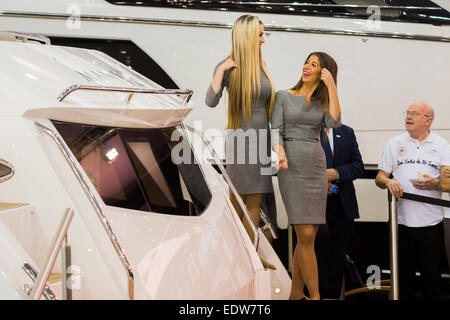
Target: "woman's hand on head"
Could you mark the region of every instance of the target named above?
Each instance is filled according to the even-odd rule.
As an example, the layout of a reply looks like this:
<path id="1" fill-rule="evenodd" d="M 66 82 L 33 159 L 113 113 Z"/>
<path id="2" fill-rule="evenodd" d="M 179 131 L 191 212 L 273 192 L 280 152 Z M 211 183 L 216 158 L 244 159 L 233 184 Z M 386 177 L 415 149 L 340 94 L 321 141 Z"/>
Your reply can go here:
<path id="1" fill-rule="evenodd" d="M 321 73 L 321 79 L 325 84 L 328 87 L 326 88 L 330 88 L 335 87 L 335 82 L 332 75 L 329 70 L 325 69 L 327 68 L 322 68 Z"/>
<path id="2" fill-rule="evenodd" d="M 211 83 L 211 87 L 213 90 L 216 95 L 221 90 L 221 86 L 223 82 L 223 78 L 226 71 L 236 67 L 238 67 L 238 66 L 231 58 L 227 58 L 224 62 L 219 65 L 216 70 L 212 81 Z"/>
<path id="3" fill-rule="evenodd" d="M 230 70 L 231 69 L 235 67 L 239 67 L 231 58 L 227 58 L 220 66 L 223 70 L 224 71 Z"/>

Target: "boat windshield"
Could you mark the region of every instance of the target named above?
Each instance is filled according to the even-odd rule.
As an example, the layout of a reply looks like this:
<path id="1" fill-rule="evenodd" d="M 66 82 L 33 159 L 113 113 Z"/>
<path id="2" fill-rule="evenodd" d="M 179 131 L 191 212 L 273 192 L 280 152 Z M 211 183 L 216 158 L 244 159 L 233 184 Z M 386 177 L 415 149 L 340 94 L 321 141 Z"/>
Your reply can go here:
<path id="1" fill-rule="evenodd" d="M 95 126 L 54 121 L 53 123 L 81 165 L 105 203 L 107 205 L 137 210 L 175 215 L 196 216 L 202 214 L 212 197 L 201 168 L 198 164 L 190 145 L 181 127 L 175 127 L 151 129 L 131 129 Z M 178 160 L 181 149 L 183 161 Z"/>

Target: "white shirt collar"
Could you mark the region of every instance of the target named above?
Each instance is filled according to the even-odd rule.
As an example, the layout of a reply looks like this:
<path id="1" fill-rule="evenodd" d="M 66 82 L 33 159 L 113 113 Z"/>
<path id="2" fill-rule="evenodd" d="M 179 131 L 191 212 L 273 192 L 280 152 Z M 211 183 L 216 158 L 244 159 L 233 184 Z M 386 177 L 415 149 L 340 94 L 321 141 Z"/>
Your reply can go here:
<path id="1" fill-rule="evenodd" d="M 327 128 L 326 131 L 328 138 L 331 150 L 334 155 L 334 145 L 333 128 Z"/>
<path id="2" fill-rule="evenodd" d="M 426 139 L 421 142 L 420 144 L 431 143 L 435 142 L 434 141 L 434 135 L 432 131 L 430 130 L 429 134 Z M 406 131 L 407 136 L 408 140 L 413 142 L 418 143 L 418 140 L 416 139 L 414 139 L 410 136 L 409 132 Z"/>

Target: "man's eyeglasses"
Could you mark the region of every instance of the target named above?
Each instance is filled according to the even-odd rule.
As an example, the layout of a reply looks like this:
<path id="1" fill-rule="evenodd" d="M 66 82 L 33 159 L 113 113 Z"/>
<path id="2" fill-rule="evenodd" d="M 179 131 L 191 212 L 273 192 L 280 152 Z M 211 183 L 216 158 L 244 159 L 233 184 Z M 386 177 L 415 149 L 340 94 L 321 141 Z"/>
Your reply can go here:
<path id="1" fill-rule="evenodd" d="M 406 111 L 402 113 L 407 117 L 407 116 L 416 117 L 421 115 L 421 114 L 415 111 Z M 430 117 L 432 116 L 426 115 L 422 115 L 425 117 Z"/>

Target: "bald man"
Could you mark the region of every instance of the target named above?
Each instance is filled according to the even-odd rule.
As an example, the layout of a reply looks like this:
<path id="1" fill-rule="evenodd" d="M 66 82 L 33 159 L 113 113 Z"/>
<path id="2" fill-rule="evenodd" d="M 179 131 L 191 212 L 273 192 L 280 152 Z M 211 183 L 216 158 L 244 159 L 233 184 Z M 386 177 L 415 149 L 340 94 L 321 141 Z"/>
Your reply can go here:
<path id="1" fill-rule="evenodd" d="M 392 195 L 398 198 L 405 192 L 436 198 L 441 198 L 440 183 L 440 168 L 443 163 L 442 152 L 448 144 L 446 140 L 432 132 L 430 128 L 434 118 L 433 109 L 427 104 L 423 102 L 417 102 L 410 105 L 405 113 L 405 126 L 406 132 L 391 139 L 386 146 L 378 167 L 379 171 L 375 182 L 377 186 L 383 189 L 387 188 Z M 422 293 L 425 298 L 434 299 L 439 298 L 440 274 L 441 260 L 444 249 L 443 222 L 444 215 L 442 207 L 409 200 L 399 199 L 398 203 L 399 243 L 399 255 L 400 299 L 415 299 L 414 286 L 416 270 L 420 272 L 420 279 L 422 283 Z"/>

